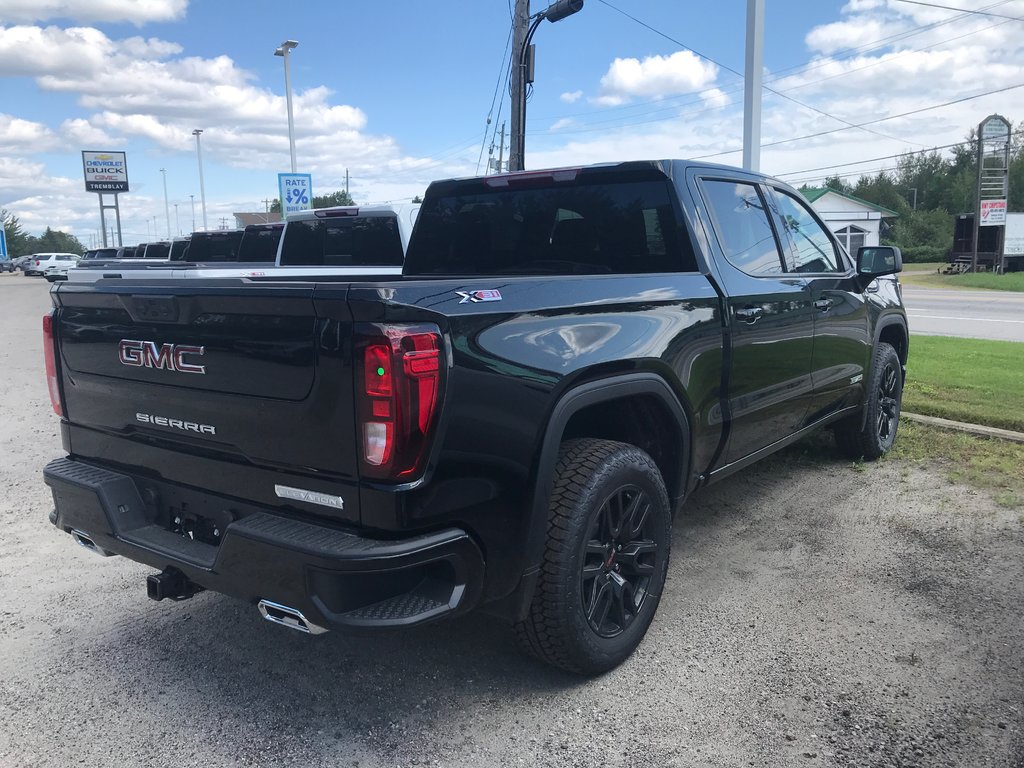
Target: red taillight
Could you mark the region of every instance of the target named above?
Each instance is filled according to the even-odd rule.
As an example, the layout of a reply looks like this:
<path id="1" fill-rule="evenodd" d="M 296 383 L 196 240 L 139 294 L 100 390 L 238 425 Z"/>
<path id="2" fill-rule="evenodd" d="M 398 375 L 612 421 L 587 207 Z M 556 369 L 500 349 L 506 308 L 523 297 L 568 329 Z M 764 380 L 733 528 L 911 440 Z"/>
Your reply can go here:
<path id="1" fill-rule="evenodd" d="M 59 416 L 63 416 L 56 368 L 54 322 L 53 312 L 43 316 L 44 357 L 47 384 L 53 410 Z"/>
<path id="2" fill-rule="evenodd" d="M 442 382 L 442 340 L 437 326 L 372 326 L 362 345 L 359 405 L 361 453 L 364 474 L 373 478 L 398 480 L 410 479 L 422 469 L 439 405 Z"/>

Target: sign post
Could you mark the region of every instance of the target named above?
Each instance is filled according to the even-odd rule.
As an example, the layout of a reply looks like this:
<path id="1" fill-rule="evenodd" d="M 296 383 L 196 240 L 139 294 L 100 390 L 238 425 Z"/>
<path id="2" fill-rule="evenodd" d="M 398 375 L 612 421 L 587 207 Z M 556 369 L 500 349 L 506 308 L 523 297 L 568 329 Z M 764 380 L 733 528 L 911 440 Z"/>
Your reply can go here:
<path id="1" fill-rule="evenodd" d="M 1011 125 L 1001 115 L 993 114 L 983 120 L 978 126 L 977 188 L 971 271 L 977 272 L 979 257 L 978 250 L 980 226 L 1004 226 L 1006 221 Z M 1000 244 L 992 257 L 992 270 L 1004 271 L 1003 239 L 1001 231 L 997 239 Z"/>
<path id="2" fill-rule="evenodd" d="M 105 211 L 113 208 L 116 218 L 118 245 L 123 246 L 118 194 L 129 191 L 129 185 L 125 152 L 110 151 L 82 151 L 82 157 L 86 191 L 98 194 L 100 208 L 101 229 L 103 233 L 103 246 L 108 247 Z M 104 204 L 104 194 L 113 194 L 114 205 Z"/>
<path id="3" fill-rule="evenodd" d="M 313 196 L 312 189 L 311 174 L 293 173 L 278 173 L 282 218 L 285 219 L 291 214 L 311 209 Z"/>

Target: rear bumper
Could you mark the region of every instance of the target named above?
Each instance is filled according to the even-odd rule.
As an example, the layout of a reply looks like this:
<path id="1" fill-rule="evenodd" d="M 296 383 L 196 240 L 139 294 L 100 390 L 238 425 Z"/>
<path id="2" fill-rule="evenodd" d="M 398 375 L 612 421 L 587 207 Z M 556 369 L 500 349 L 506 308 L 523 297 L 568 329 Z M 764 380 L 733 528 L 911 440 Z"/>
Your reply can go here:
<path id="1" fill-rule="evenodd" d="M 158 569 L 174 568 L 193 583 L 254 603 L 265 601 L 294 608 L 319 627 L 386 627 L 411 626 L 470 609 L 479 600 L 485 564 L 479 548 L 464 530 L 453 528 L 399 540 L 370 539 L 332 527 L 258 510 L 230 522 L 221 533 L 218 546 L 192 540 L 155 524 L 155 512 L 147 509 L 132 477 L 71 459 L 57 459 L 44 468 L 44 480 L 51 488 L 56 508 L 50 520 L 61 529 L 91 543 L 103 554 L 120 554 Z"/>

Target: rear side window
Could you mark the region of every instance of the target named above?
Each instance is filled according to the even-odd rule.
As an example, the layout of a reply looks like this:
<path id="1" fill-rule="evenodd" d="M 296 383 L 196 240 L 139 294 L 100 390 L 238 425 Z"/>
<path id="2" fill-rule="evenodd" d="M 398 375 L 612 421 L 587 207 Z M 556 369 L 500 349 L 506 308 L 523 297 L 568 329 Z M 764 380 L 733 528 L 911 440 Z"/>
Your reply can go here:
<path id="1" fill-rule="evenodd" d="M 421 208 L 405 268 L 405 274 L 628 274 L 691 271 L 697 270 L 690 240 L 678 223 L 672 203 L 671 190 L 668 180 L 606 182 L 585 180 L 573 183 L 558 183 L 540 188 L 485 188 L 477 182 L 467 188 L 467 194 L 436 195 Z"/>
<path id="2" fill-rule="evenodd" d="M 392 216 L 357 217 L 353 216 L 291 221 L 286 225 L 281 250 L 281 266 L 402 266 L 404 256 L 397 218 Z"/>
<path id="3" fill-rule="evenodd" d="M 182 240 L 178 241 L 174 241 L 171 246 L 169 259 L 174 261 L 183 260 L 188 248 L 188 241 Z"/>
<path id="4" fill-rule="evenodd" d="M 748 274 L 756 277 L 781 275 L 784 271 L 775 237 L 765 209 L 765 204 L 757 187 L 751 184 L 722 180 L 712 180 L 704 179 L 701 183 L 704 198 L 711 216 L 718 241 L 727 260 L 735 267 Z"/>

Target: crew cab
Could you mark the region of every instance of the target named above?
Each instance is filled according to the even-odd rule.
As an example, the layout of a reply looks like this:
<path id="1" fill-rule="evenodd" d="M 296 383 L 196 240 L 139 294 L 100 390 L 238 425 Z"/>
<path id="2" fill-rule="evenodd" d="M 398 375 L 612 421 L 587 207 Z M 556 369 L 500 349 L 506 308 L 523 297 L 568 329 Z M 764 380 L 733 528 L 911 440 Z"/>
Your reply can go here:
<path id="1" fill-rule="evenodd" d="M 315 635 L 332 628 L 406 627 L 480 608 L 511 623 L 522 647 L 548 663 L 585 675 L 605 671 L 626 659 L 647 632 L 664 589 L 686 589 L 666 579 L 674 514 L 685 514 L 690 494 L 819 429 L 831 428 L 846 454 L 875 460 L 891 448 L 897 432 L 909 336 L 898 280 L 899 249 L 867 246 L 851 258 L 796 190 L 772 178 L 728 167 L 675 160 L 621 163 L 433 182 L 425 195 L 400 276 L 328 276 L 66 283 L 52 289 L 53 311 L 43 319 L 47 378 L 66 453 L 43 470 L 55 502 L 50 521 L 95 553 L 122 555 L 156 569 L 146 580 L 149 597 L 183 599 L 209 588 L 249 602 L 270 622 Z"/>

